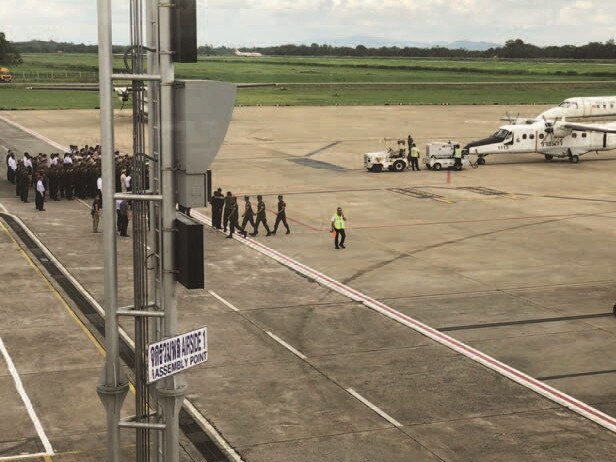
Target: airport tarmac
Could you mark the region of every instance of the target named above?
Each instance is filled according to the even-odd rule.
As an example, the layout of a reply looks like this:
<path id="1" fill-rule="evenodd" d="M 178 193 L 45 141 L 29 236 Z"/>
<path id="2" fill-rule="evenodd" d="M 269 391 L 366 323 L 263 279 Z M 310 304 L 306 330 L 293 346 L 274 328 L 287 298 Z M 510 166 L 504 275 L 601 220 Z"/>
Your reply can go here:
<path id="1" fill-rule="evenodd" d="M 431 171 L 371 174 L 362 169 L 362 152 L 380 150 L 380 138 L 404 136 L 410 130 L 421 145 L 429 140 L 471 140 L 495 131 L 504 107 L 274 108 L 238 108 L 224 148 L 213 166 L 215 183 L 239 195 L 264 193 L 269 210 L 275 209 L 275 194 L 285 194 L 292 234 L 256 238 L 262 244 L 483 352 L 612 416 L 616 416 L 616 320 L 610 310 L 616 300 L 613 239 L 616 207 L 611 181 L 616 165 L 615 153 L 585 156 L 578 165 L 530 156 L 489 158 L 486 166 L 457 173 Z M 275 460 L 435 460 L 458 461 L 507 460 L 611 460 L 616 450 L 615 434 L 351 299 L 302 276 L 247 246 L 210 231 L 206 233 L 207 291 L 180 291 L 181 330 L 208 324 L 210 331 L 210 363 L 189 373 L 190 399 L 247 461 Z M 97 299 L 102 296 L 100 236 L 89 234 L 88 205 L 72 202 L 49 203 L 44 215 L 4 193 L 1 202 L 22 220 Z M 62 144 L 97 144 L 96 114 L 86 111 L 2 114 Z M 347 250 L 334 251 L 327 224 L 339 204 L 349 219 Z M 20 150 L 39 142 L 1 125 L 0 144 Z M 123 281 L 122 302 L 130 302 L 130 243 L 120 242 Z M 117 129 L 121 148 L 127 149 L 127 120 L 121 117 Z M 543 107 L 509 108 L 510 112 L 532 115 Z M 282 340 L 301 355 L 294 354 L 275 339 Z"/>

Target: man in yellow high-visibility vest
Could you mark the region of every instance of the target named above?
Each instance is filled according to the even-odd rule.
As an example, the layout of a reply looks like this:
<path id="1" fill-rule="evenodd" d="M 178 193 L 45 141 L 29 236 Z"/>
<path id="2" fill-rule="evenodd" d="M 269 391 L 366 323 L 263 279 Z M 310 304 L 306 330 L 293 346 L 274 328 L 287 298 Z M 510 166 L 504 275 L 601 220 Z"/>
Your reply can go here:
<path id="1" fill-rule="evenodd" d="M 454 165 L 459 168 L 461 169 L 462 167 L 462 149 L 459 144 L 456 144 L 456 147 L 453 153 L 454 161 Z"/>
<path id="2" fill-rule="evenodd" d="M 420 156 L 419 151 L 415 144 L 413 143 L 411 148 L 410 146 L 410 161 L 411 167 L 413 171 L 417 170 L 418 171 L 420 170 L 419 165 L 419 158 Z"/>
<path id="3" fill-rule="evenodd" d="M 334 233 L 335 231 L 335 237 L 334 241 L 336 249 L 345 248 L 344 244 L 346 235 L 345 233 L 346 223 L 346 218 L 343 212 L 341 207 L 338 207 L 336 214 L 332 217 L 331 224 L 331 228 Z"/>

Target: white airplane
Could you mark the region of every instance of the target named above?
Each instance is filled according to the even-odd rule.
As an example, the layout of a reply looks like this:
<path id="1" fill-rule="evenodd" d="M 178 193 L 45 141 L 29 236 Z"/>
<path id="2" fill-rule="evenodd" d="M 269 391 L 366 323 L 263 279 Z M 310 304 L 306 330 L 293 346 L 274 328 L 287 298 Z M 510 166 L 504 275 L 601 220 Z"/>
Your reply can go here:
<path id="1" fill-rule="evenodd" d="M 566 99 L 556 107 L 547 110 L 540 114 L 535 118 L 528 118 L 512 117 L 508 114 L 506 118 L 500 119 L 507 121 L 512 124 L 532 124 L 539 120 L 545 119 L 554 121 L 566 119 L 583 119 L 616 116 L 616 96 L 600 96 L 596 97 L 574 97 Z"/>
<path id="2" fill-rule="evenodd" d="M 504 125 L 490 137 L 472 142 L 465 146 L 469 153 L 479 156 L 477 162 L 480 166 L 485 164 L 485 157 L 492 154 L 512 154 L 533 153 L 542 154 L 548 162 L 554 158 L 568 158 L 571 163 L 578 163 L 581 156 L 589 152 L 607 151 L 616 149 L 616 122 L 604 124 L 587 124 L 567 122 L 565 119 L 553 122 L 543 119 L 530 124 L 521 125 L 517 124 Z"/>
<path id="3" fill-rule="evenodd" d="M 234 53 L 236 56 L 245 57 L 261 57 L 263 56 L 262 53 L 254 52 L 242 52 L 237 49 L 235 49 Z"/>

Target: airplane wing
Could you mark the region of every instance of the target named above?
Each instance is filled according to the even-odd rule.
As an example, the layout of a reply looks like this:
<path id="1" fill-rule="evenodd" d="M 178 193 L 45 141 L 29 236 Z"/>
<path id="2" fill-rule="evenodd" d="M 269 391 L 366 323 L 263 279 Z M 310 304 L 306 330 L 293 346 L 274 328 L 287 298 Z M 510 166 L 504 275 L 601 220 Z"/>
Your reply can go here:
<path id="1" fill-rule="evenodd" d="M 616 133 L 616 124 L 604 125 L 594 125 L 574 123 L 563 123 L 562 126 L 569 129 L 577 131 L 595 132 L 606 133 Z"/>
<path id="2" fill-rule="evenodd" d="M 537 121 L 537 119 L 535 118 L 517 117 L 502 117 L 498 120 L 507 122 L 513 125 L 528 125 L 533 123 Z"/>

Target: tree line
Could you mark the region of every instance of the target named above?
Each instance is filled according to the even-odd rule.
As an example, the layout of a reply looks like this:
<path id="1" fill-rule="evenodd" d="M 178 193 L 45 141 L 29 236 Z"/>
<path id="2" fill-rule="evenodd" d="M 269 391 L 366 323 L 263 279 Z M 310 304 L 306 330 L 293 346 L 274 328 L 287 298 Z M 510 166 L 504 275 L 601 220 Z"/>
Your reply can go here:
<path id="1" fill-rule="evenodd" d="M 292 44 L 268 47 L 257 47 L 242 50 L 259 52 L 266 55 L 309 56 L 371 57 L 469 58 L 535 59 L 616 59 L 616 44 L 613 39 L 605 42 L 592 42 L 581 46 L 569 45 L 540 47 L 518 39 L 507 41 L 504 46 L 492 48 L 485 50 L 451 49 L 443 47 L 422 48 L 412 47 L 368 47 L 361 45 L 354 47 L 338 47 L 326 44 L 296 45 Z M 222 50 L 209 47 L 202 47 L 204 52 L 219 54 Z"/>
<path id="2" fill-rule="evenodd" d="M 259 52 L 265 55 L 300 56 L 376 57 L 441 58 L 492 58 L 515 59 L 600 59 L 605 60 L 616 59 L 616 44 L 613 39 L 605 42 L 591 42 L 582 46 L 569 45 L 540 47 L 517 39 L 507 41 L 504 46 L 492 48 L 484 51 L 463 49 L 451 49 L 443 47 L 422 48 L 414 47 L 369 47 L 362 45 L 352 47 L 323 44 L 299 45 L 290 44 L 266 47 L 243 48 L 243 51 Z M 78 43 L 32 40 L 33 41 L 11 43 L 6 40 L 4 33 L 0 32 L 0 64 L 12 64 L 20 62 L 20 53 L 98 53 L 98 46 Z M 202 45 L 198 49 L 199 54 L 221 56 L 233 54 L 235 49 L 223 46 Z M 123 53 L 128 46 L 114 45 L 113 53 Z"/>

